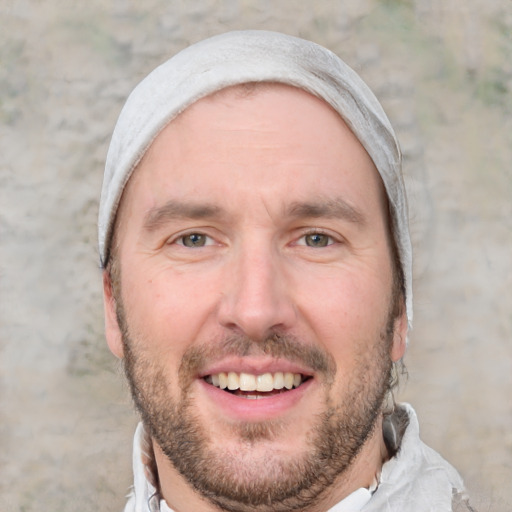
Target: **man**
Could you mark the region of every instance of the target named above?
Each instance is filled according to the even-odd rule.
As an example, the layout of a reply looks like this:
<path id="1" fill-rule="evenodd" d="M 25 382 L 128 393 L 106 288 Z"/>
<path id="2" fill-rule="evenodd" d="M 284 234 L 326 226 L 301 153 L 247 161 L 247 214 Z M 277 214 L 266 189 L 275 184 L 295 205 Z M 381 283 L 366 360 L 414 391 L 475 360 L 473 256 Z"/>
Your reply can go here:
<path id="1" fill-rule="evenodd" d="M 99 217 L 99 242 L 104 274 L 106 334 L 110 350 L 121 359 L 142 421 L 134 438 L 134 486 L 126 511 L 430 511 L 467 510 L 461 478 L 451 466 L 419 440 L 417 420 L 412 407 L 390 401 L 394 372 L 406 349 L 407 330 L 412 321 L 411 252 L 399 146 L 381 106 L 359 77 L 332 53 L 312 43 L 276 33 L 251 31 L 225 34 L 191 46 L 155 70 L 133 91 L 118 121 L 108 155 Z"/>

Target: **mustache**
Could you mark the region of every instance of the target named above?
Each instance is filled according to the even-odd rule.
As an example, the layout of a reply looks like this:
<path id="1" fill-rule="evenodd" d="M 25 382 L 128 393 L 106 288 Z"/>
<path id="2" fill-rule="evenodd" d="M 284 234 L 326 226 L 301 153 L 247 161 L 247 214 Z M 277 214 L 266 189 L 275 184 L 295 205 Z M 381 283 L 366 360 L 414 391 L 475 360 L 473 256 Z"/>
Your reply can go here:
<path id="1" fill-rule="evenodd" d="M 186 389 L 191 381 L 195 378 L 207 364 L 229 356 L 242 357 L 263 355 L 272 357 L 285 359 L 303 365 L 317 373 L 322 374 L 328 383 L 334 379 L 337 367 L 334 359 L 331 354 L 319 347 L 307 344 L 295 336 L 287 334 L 274 333 L 261 340 L 255 340 L 243 335 L 233 335 L 226 337 L 219 342 L 205 344 L 191 347 L 183 354 L 178 373 L 178 378 L 182 389 Z"/>

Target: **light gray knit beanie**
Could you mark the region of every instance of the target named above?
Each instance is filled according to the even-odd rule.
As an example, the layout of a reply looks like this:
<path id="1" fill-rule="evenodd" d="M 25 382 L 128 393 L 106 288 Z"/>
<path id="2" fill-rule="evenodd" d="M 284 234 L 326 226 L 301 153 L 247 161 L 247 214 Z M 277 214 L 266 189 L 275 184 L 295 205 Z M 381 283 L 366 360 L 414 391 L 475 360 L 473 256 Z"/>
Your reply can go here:
<path id="1" fill-rule="evenodd" d="M 302 89 L 322 99 L 336 110 L 357 137 L 372 159 L 381 176 L 388 196 L 395 240 L 405 281 L 406 306 L 409 328 L 412 327 L 412 250 L 409 232 L 407 203 L 401 168 L 401 154 L 397 140 L 389 121 L 380 104 L 368 87 L 354 71 L 332 52 L 312 42 L 279 33 L 253 30 L 225 33 L 197 43 L 185 49 L 150 73 L 131 93 L 118 119 L 107 156 L 99 213 L 99 248 L 102 265 L 107 263 L 117 209 L 125 186 L 140 160 L 160 131 L 186 108 L 199 99 L 229 86 L 252 82 L 274 82 L 286 84 Z"/>

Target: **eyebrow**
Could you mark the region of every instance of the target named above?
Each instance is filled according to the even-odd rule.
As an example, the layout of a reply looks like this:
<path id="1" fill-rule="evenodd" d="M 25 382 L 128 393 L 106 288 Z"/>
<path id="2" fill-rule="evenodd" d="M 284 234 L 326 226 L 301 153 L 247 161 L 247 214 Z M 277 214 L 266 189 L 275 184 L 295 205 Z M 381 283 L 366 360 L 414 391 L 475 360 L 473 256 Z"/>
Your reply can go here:
<path id="1" fill-rule="evenodd" d="M 366 218 L 362 212 L 341 198 L 337 198 L 333 200 L 314 202 L 293 202 L 286 211 L 287 216 L 298 218 L 324 218 L 343 219 L 355 224 L 364 225 L 366 222 Z"/>
<path id="2" fill-rule="evenodd" d="M 226 211 L 217 205 L 188 202 L 176 200 L 170 200 L 163 205 L 149 209 L 144 217 L 144 229 L 152 233 L 172 220 L 181 219 L 192 219 L 196 220 L 218 218 L 225 217 Z M 292 218 L 324 218 L 343 219 L 355 224 L 364 225 L 366 221 L 365 215 L 340 197 L 334 200 L 313 202 L 293 202 L 284 210 L 284 216 Z"/>
<path id="3" fill-rule="evenodd" d="M 155 231 L 170 221 L 177 219 L 191 219 L 198 220 L 208 218 L 219 218 L 223 216 L 225 212 L 219 206 L 208 204 L 199 204 L 195 203 L 172 200 L 159 207 L 154 207 L 147 211 L 144 220 L 144 229 L 150 232 Z"/>

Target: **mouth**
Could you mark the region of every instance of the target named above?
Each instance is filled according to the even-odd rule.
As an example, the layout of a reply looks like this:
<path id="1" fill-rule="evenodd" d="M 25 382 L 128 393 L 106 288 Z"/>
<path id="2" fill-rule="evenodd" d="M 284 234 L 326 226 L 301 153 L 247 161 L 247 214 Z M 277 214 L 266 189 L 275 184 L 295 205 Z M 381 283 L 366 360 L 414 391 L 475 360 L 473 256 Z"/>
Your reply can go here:
<path id="1" fill-rule="evenodd" d="M 257 375 L 243 372 L 239 373 L 231 371 L 229 372 L 223 372 L 207 375 L 203 378 L 205 382 L 219 389 L 240 397 L 248 399 L 256 399 L 267 398 L 290 391 L 294 389 L 298 388 L 312 377 L 298 373 L 285 372 L 265 373 Z"/>

